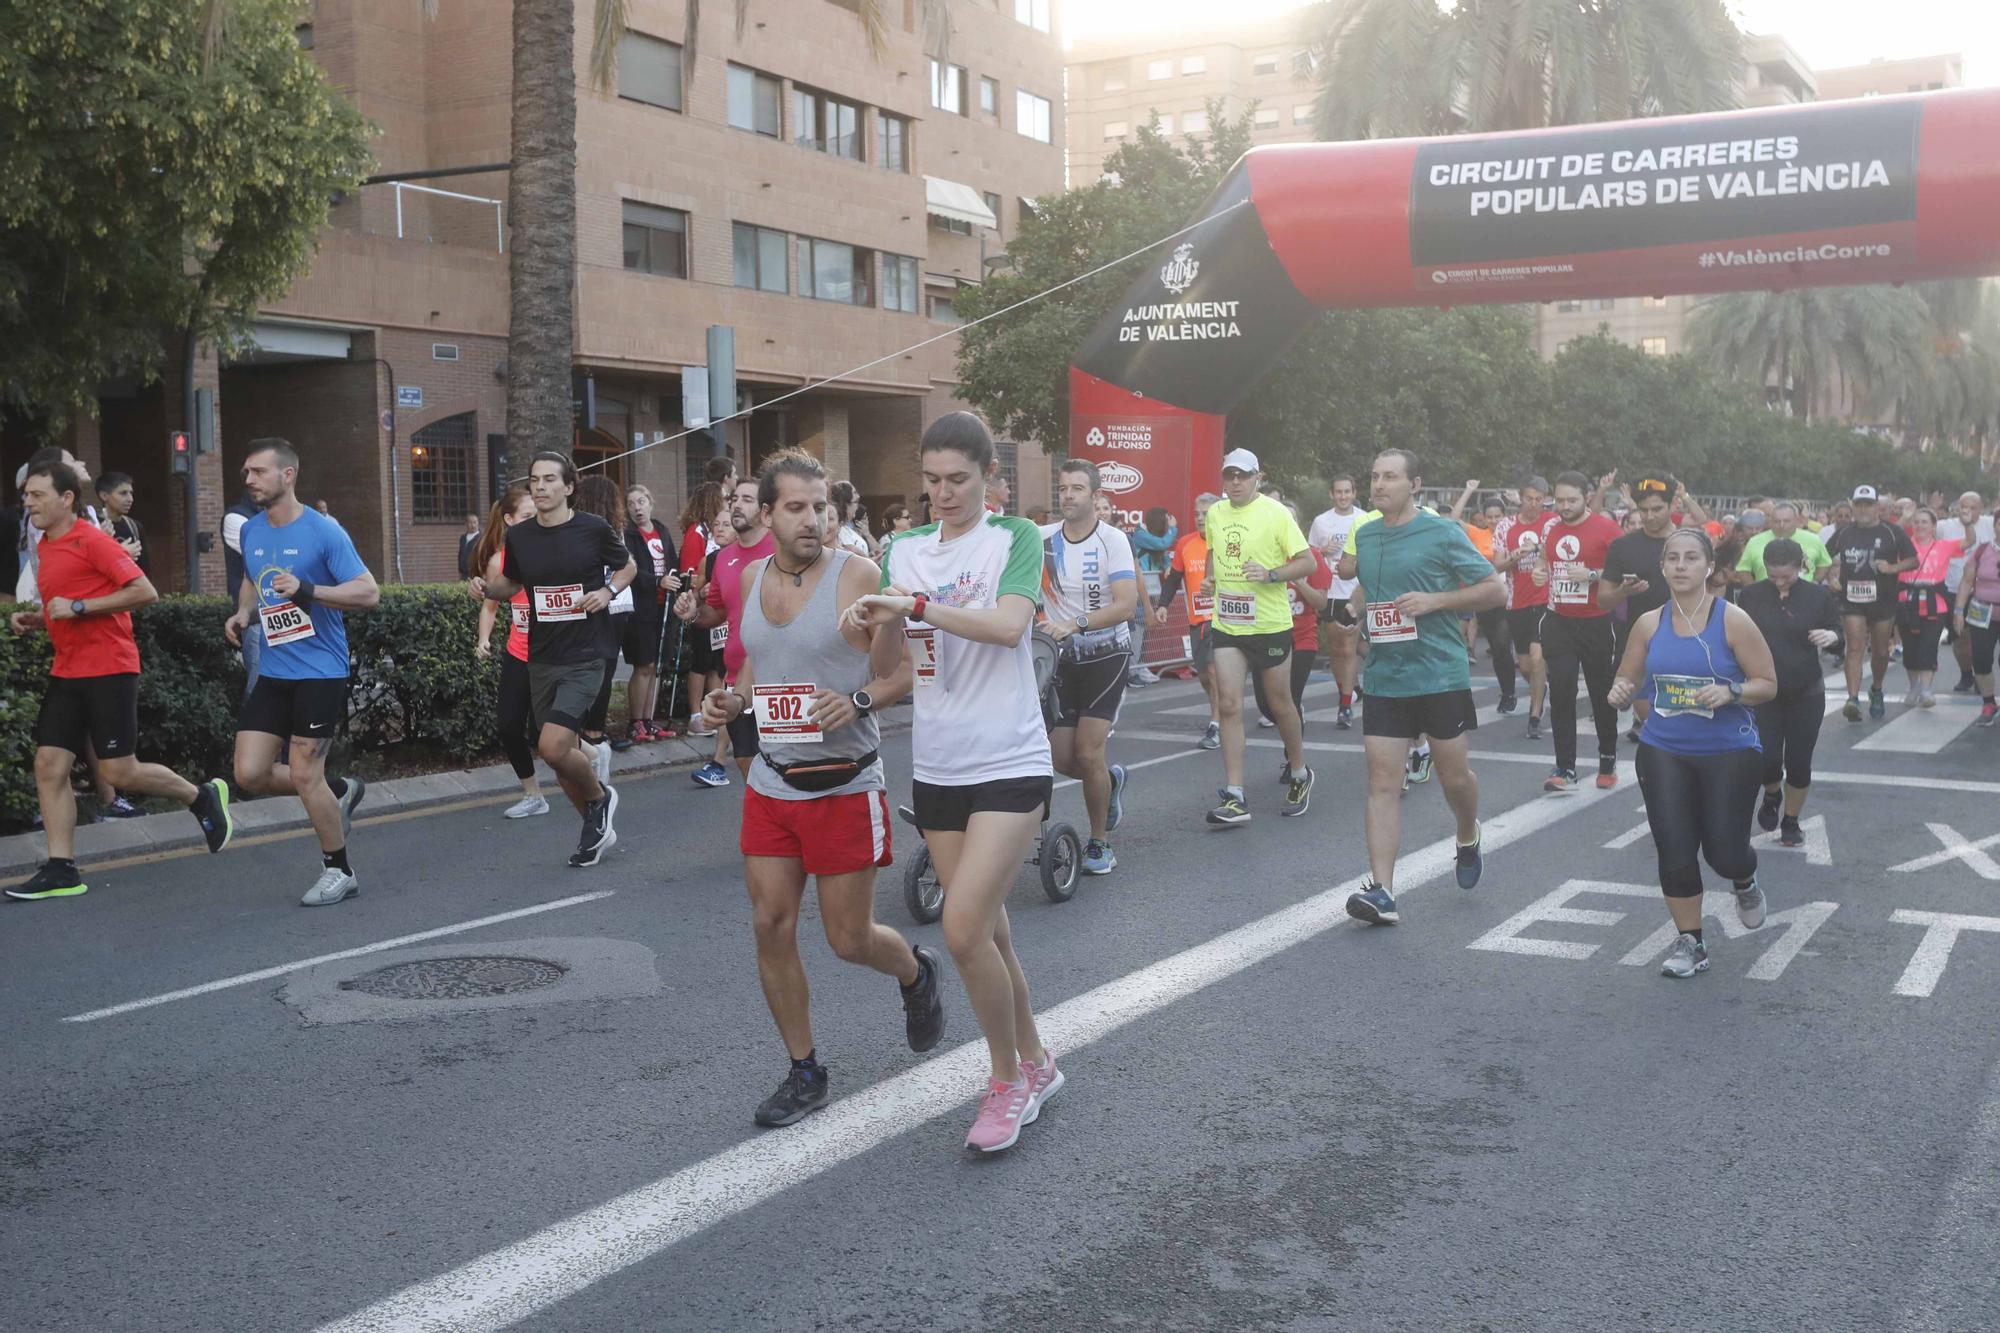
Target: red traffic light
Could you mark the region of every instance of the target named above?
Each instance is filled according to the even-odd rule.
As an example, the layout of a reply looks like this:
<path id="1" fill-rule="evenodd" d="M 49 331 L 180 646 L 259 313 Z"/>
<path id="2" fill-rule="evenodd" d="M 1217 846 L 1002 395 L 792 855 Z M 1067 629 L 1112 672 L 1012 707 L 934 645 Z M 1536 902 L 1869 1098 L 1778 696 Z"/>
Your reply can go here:
<path id="1" fill-rule="evenodd" d="M 176 456 L 185 457 L 190 451 L 190 433 L 184 430 L 170 431 L 170 443 L 172 451 Z"/>

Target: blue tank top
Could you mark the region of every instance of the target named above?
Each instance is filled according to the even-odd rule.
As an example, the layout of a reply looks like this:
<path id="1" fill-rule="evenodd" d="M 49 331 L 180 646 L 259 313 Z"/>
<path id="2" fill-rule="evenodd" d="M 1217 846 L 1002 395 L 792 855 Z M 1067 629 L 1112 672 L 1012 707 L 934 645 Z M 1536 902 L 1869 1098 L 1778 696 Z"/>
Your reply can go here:
<path id="1" fill-rule="evenodd" d="M 1730 703 L 1708 713 L 1693 702 L 1696 691 L 1712 683 L 1742 682 L 1746 677 L 1726 642 L 1724 603 L 1719 598 L 1712 602 L 1707 622 L 1695 638 L 1675 633 L 1675 621 L 1684 626 L 1671 601 L 1661 611 L 1661 620 L 1650 638 L 1646 658 L 1647 683 L 1652 709 L 1640 733 L 1644 743 L 1669 752 L 1697 755 L 1762 749 L 1753 710 L 1741 703 Z"/>

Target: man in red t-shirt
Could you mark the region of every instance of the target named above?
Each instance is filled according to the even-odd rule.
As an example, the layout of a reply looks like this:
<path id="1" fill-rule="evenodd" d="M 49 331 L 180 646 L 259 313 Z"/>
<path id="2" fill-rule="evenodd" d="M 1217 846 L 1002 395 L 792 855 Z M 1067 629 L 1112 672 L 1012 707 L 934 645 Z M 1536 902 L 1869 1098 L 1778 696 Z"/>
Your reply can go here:
<path id="1" fill-rule="evenodd" d="M 1520 487 L 1518 513 L 1498 520 L 1494 528 L 1492 564 L 1502 573 L 1508 589 L 1507 624 L 1516 663 L 1528 678 L 1530 695 L 1527 739 L 1540 739 L 1547 678 L 1541 635 L 1549 592 L 1531 576 L 1548 530 L 1559 520 L 1557 514 L 1545 507 L 1549 486 L 1541 476 L 1531 476 Z M 1512 713 L 1515 698 L 1502 695 L 1498 712 Z"/>
<path id="2" fill-rule="evenodd" d="M 720 642 L 726 685 L 734 683 L 746 655 L 739 638 L 744 599 L 744 576 L 751 565 L 774 552 L 775 545 L 760 508 L 758 480 L 739 480 L 730 502 L 729 515 L 736 541 L 715 553 L 713 570 L 697 607 L 694 596 L 684 593 L 676 604 L 676 613 L 697 629 L 711 632 L 711 644 L 718 643 L 712 631 L 726 626 Z M 739 770 L 745 777 L 758 749 L 755 717 L 739 717 L 728 726 L 729 744 Z M 712 760 L 694 775 L 696 782 L 710 786 L 726 785 L 729 779 L 719 763 Z"/>
<path id="3" fill-rule="evenodd" d="M 5 890 L 9 897 L 23 900 L 80 895 L 87 890 L 74 861 L 75 799 L 69 781 L 77 757 L 94 745 L 102 778 L 123 791 L 171 799 L 189 807 L 200 822 L 211 853 L 226 847 L 232 831 L 227 785 L 217 778 L 196 787 L 166 767 L 136 760 L 138 657 L 129 611 L 157 600 L 157 592 L 118 542 L 96 526 L 77 521 L 82 485 L 75 470 L 59 461 L 31 466 L 24 481 L 23 503 L 42 538 L 37 550 L 37 582 L 44 610 L 14 612 L 9 623 L 17 635 L 45 628 L 55 654 L 36 729 L 35 773 L 48 850 L 47 859 L 30 881 Z"/>
<path id="4" fill-rule="evenodd" d="M 1579 670 L 1583 673 L 1596 730 L 1599 755 L 1598 787 L 1611 788 L 1616 782 L 1617 711 L 1607 699 L 1616 670 L 1612 617 L 1598 602 L 1598 588 L 1611 543 L 1623 535 L 1617 522 L 1591 508 L 1592 483 L 1583 474 L 1571 471 L 1557 476 L 1553 492 L 1558 522 L 1547 529 L 1531 577 L 1547 598 L 1549 612 L 1542 622 L 1542 641 L 1553 721 L 1555 768 L 1545 782 L 1545 792 L 1567 791 L 1576 789 L 1576 683 Z"/>
<path id="5" fill-rule="evenodd" d="M 1311 547 L 1315 563 L 1313 571 L 1305 578 L 1291 581 L 1286 587 L 1293 620 L 1293 645 L 1290 687 L 1293 701 L 1302 721 L 1305 717 L 1303 694 L 1311 673 L 1317 663 L 1320 646 L 1320 617 L 1327 607 L 1335 573 L 1321 551 Z M 1262 726 L 1274 726 L 1260 676 L 1252 675 Z"/>

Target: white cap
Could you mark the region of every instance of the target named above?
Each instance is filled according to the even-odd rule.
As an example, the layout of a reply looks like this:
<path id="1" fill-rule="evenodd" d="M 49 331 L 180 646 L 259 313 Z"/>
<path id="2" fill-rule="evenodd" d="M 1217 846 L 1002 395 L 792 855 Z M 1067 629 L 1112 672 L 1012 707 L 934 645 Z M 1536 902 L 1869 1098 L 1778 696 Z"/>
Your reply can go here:
<path id="1" fill-rule="evenodd" d="M 1877 502 L 1879 498 L 1875 488 L 1868 485 L 1860 485 L 1855 488 L 1851 497 L 1851 502 Z"/>
<path id="2" fill-rule="evenodd" d="M 1252 451 L 1242 448 L 1238 448 L 1229 452 L 1222 461 L 1222 470 L 1227 471 L 1233 469 L 1253 473 L 1261 471 L 1258 459 Z"/>

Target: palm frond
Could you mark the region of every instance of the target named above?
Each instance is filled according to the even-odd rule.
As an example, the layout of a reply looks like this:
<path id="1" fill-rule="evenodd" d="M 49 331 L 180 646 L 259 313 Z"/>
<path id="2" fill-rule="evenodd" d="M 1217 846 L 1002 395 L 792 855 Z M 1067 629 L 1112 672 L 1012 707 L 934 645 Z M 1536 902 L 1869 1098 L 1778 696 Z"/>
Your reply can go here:
<path id="1" fill-rule="evenodd" d="M 627 0 L 596 0 L 593 12 L 592 37 L 588 63 L 592 82 L 600 91 L 616 91 L 619 48 L 627 29 Z M 683 51 L 684 79 L 691 81 L 694 67 L 695 41 L 699 15 L 699 0 L 687 0 L 687 26 Z"/>

